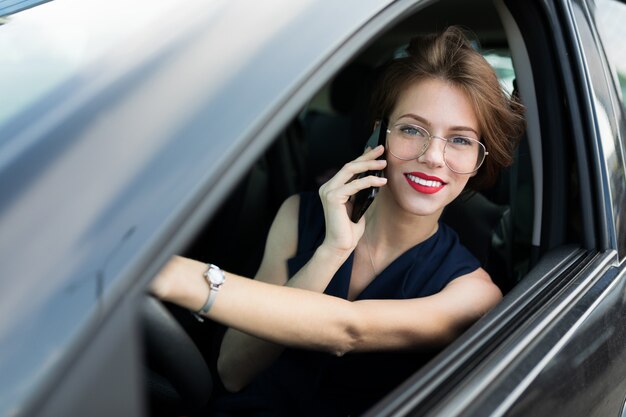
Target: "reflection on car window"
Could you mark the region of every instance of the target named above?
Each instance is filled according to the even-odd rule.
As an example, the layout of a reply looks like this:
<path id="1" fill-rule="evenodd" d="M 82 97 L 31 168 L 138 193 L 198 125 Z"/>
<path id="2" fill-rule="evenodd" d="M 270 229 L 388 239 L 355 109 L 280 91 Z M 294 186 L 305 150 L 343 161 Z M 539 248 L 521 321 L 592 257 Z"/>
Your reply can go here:
<path id="1" fill-rule="evenodd" d="M 154 24 L 156 19 L 178 6 L 174 0 L 155 2 L 145 0 L 129 2 L 123 10 L 111 6 L 107 0 L 94 0 L 87 2 L 80 0 L 55 0 L 11 15 L 0 18 L 0 91 L 3 98 L 0 102 L 0 130 L 6 122 L 91 65 L 132 33 L 139 33 L 141 29 Z M 3 13 L 10 10 L 8 6 L 2 9 Z"/>
<path id="2" fill-rule="evenodd" d="M 511 94 L 513 90 L 513 81 L 515 78 L 515 74 L 510 53 L 509 51 L 504 50 L 492 51 L 494 50 L 482 54 L 492 67 L 493 67 L 504 90 Z"/>
<path id="3" fill-rule="evenodd" d="M 601 0 L 596 2 L 596 8 L 595 17 L 598 29 L 604 45 L 607 56 L 621 88 L 621 99 L 622 105 L 626 110 L 626 103 L 623 97 L 626 97 L 626 49 L 623 44 L 626 37 L 626 27 L 623 22 L 626 22 L 626 5 L 614 0 Z"/>

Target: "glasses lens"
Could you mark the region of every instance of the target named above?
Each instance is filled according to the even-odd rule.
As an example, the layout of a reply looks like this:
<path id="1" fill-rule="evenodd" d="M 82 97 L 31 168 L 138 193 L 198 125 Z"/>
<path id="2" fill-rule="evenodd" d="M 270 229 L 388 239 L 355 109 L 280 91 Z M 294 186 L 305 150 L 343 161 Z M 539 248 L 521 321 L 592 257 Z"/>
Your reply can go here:
<path id="1" fill-rule="evenodd" d="M 427 149 L 430 137 L 427 131 L 419 126 L 407 124 L 398 124 L 393 127 L 392 134 L 389 136 L 388 141 L 389 151 L 399 159 L 408 160 L 417 158 L 422 155 L 425 151 Z"/>
<path id="2" fill-rule="evenodd" d="M 444 159 L 447 166 L 453 171 L 460 173 L 471 173 L 477 170 L 483 163 L 485 156 L 485 149 L 481 142 L 474 139 L 460 136 L 448 138 L 444 150 Z"/>

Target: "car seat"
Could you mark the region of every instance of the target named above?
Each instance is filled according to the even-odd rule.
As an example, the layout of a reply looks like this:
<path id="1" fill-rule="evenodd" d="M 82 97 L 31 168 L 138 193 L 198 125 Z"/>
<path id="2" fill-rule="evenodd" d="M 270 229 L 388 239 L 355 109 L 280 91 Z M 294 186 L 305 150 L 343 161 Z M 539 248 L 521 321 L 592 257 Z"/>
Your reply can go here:
<path id="1" fill-rule="evenodd" d="M 306 177 L 305 190 L 316 190 L 329 179 L 347 162 L 355 158 L 362 153 L 366 140 L 369 135 L 367 122 L 368 100 L 372 83 L 373 71 L 365 65 L 354 63 L 347 67 L 334 78 L 329 87 L 329 100 L 332 112 L 321 110 L 309 110 L 304 113 L 302 118 L 303 134 L 307 149 L 306 164 Z"/>
<path id="2" fill-rule="evenodd" d="M 456 231 L 462 244 L 477 258 L 483 267 L 490 275 L 495 284 L 505 293 L 512 287 L 511 274 L 511 245 L 510 227 L 511 213 L 509 206 L 492 202 L 481 193 L 469 191 L 464 193 L 445 208 L 441 220 Z"/>

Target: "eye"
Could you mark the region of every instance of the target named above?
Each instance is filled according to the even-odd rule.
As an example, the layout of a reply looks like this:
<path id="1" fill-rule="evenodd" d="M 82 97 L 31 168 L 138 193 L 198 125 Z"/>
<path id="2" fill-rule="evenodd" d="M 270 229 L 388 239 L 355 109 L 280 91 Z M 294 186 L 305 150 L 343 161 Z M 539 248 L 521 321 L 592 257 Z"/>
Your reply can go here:
<path id="1" fill-rule="evenodd" d="M 420 126 L 410 125 L 401 125 L 397 128 L 401 133 L 407 136 L 414 137 L 425 137 L 426 133 L 423 128 L 418 127 Z"/>
<path id="2" fill-rule="evenodd" d="M 454 136 L 456 137 L 449 138 L 448 141 L 450 143 L 457 146 L 472 146 L 474 141 L 471 139 L 466 137 L 460 136 Z"/>

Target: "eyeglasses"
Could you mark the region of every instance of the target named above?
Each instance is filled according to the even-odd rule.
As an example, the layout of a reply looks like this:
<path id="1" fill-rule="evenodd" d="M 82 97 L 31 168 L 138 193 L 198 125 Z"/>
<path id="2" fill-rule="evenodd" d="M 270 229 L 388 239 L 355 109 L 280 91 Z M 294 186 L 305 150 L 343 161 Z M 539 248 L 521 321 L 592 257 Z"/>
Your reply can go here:
<path id="1" fill-rule="evenodd" d="M 417 159 L 425 153 L 430 143 L 433 138 L 439 139 L 445 142 L 443 153 L 444 162 L 448 168 L 457 173 L 462 174 L 470 174 L 478 170 L 484 161 L 485 157 L 488 153 L 482 143 L 475 139 L 469 137 L 458 135 L 452 135 L 448 137 L 443 137 L 432 135 L 424 128 L 417 125 L 400 123 L 386 130 L 388 134 L 387 143 L 389 152 L 397 158 L 403 160 L 408 160 Z"/>

